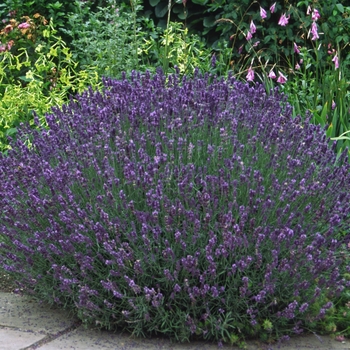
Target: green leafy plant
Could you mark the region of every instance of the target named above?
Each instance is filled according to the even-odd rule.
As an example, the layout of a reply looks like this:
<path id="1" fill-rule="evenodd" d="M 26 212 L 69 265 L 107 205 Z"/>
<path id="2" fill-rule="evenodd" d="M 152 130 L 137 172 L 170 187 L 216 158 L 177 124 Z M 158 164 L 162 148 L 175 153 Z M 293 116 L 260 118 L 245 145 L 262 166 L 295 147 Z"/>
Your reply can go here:
<path id="1" fill-rule="evenodd" d="M 30 65 L 29 61 L 34 62 L 38 56 L 35 50 L 36 46 L 42 44 L 43 35 L 48 29 L 46 18 L 37 13 L 32 16 L 22 16 L 19 21 L 13 18 L 6 22 L 5 23 L 3 28 L 0 32 L 0 60 L 3 61 L 1 76 L 1 84 L 0 93 L 4 93 L 4 85 L 13 83 L 22 79 L 25 74 L 27 65 Z M 25 60 L 27 64 L 21 64 L 21 59 Z M 25 51 L 26 55 L 23 55 L 23 51 Z"/>
<path id="2" fill-rule="evenodd" d="M 137 15 L 142 8 L 140 0 L 131 0 L 131 6 L 125 6 L 123 3 L 119 6 L 115 0 L 108 0 L 105 6 L 99 7 L 92 13 L 88 4 L 80 0 L 75 2 L 76 9 L 74 13 L 70 13 L 68 17 L 69 29 L 64 31 L 66 35 L 70 36 L 70 40 L 74 59 L 78 61 L 82 70 L 87 66 L 94 66 L 100 76 L 120 77 L 123 71 L 130 71 L 136 69 L 141 69 L 142 62 L 138 54 L 138 46 L 143 37 L 147 36 L 141 29 L 140 23 L 142 20 Z"/>
<path id="3" fill-rule="evenodd" d="M 40 15 L 40 13 L 36 13 L 32 16 L 22 16 L 17 20 L 11 16 L 9 20 L 4 20 L 3 22 L 4 28 L 0 32 L 0 40 L 7 50 L 11 50 L 13 46 L 17 48 L 26 43 L 30 42 L 35 43 L 36 39 L 41 36 L 43 30 L 48 23 L 48 22 L 44 16 Z M 10 47 L 6 47 L 11 40 L 12 42 Z"/>
<path id="4" fill-rule="evenodd" d="M 194 1 L 189 2 L 186 0 L 178 0 L 174 1 L 170 0 L 163 1 L 159 0 L 150 0 L 145 2 L 144 6 L 148 14 L 151 12 L 152 13 L 151 18 L 156 21 L 158 27 L 162 28 L 163 30 L 167 28 L 169 21 L 178 22 L 183 22 L 187 23 L 188 18 L 193 20 L 194 15 L 195 17 L 198 10 L 198 6 L 197 9 Z"/>
<path id="5" fill-rule="evenodd" d="M 211 71 L 211 59 L 212 55 L 211 50 L 206 47 L 204 42 L 196 35 L 189 35 L 187 28 L 184 28 L 182 23 L 170 22 L 167 28 L 164 32 L 159 34 L 157 38 L 151 38 L 146 39 L 140 48 L 141 54 L 149 56 L 153 54 L 150 58 L 154 64 L 163 67 L 164 72 L 175 72 L 175 66 L 180 74 L 193 75 L 195 68 L 199 68 L 202 72 Z"/>
<path id="6" fill-rule="evenodd" d="M 156 65 L 161 65 L 165 73 L 174 72 L 191 76 L 194 72 L 196 68 L 203 72 L 210 72 L 221 75 L 227 74 L 226 60 L 230 50 L 220 49 L 219 61 L 210 48 L 206 47 L 204 42 L 197 34 L 189 34 L 188 28 L 182 23 L 171 21 L 171 11 L 174 4 L 169 0 L 167 7 L 167 16 L 166 27 L 161 35 L 158 30 L 157 36 L 152 36 L 144 42 L 141 48 L 140 53 L 148 55 L 150 51 L 153 55 L 152 63 Z M 148 29 L 153 21 L 147 19 L 147 23 Z M 182 4 L 186 10 L 187 1 L 182 1 Z M 158 2 L 153 2 L 153 6 L 160 5 Z"/>
<path id="7" fill-rule="evenodd" d="M 349 56 L 350 20 L 350 6 L 346 6 L 345 1 L 339 0 L 327 0 L 325 1 L 319 1 L 311 3 L 310 1 L 301 1 L 296 5 L 301 8 L 305 8 L 312 5 L 320 9 L 319 10 L 321 15 L 320 22 L 320 28 L 323 36 L 322 40 L 326 43 L 330 43 L 334 46 L 337 46 L 341 48 L 340 54 L 342 59 L 345 61 L 349 60 Z"/>
<path id="8" fill-rule="evenodd" d="M 57 36 L 52 23 L 43 31 L 43 38 L 35 48 L 35 60 L 30 56 L 25 48 L 19 50 L 18 55 L 7 51 L 0 54 L 0 89 L 1 93 L 0 106 L 0 150 L 4 151 L 10 148 L 8 143 L 7 136 L 15 137 L 20 122 L 29 122 L 34 126 L 34 112 L 38 115 L 41 124 L 45 126 L 45 113 L 49 112 L 53 106 L 60 106 L 69 100 L 70 96 L 83 91 L 89 86 L 98 87 L 99 83 L 99 77 L 92 67 L 88 67 L 84 70 L 77 70 L 78 63 L 72 59 L 72 53 L 61 38 Z"/>
<path id="9" fill-rule="evenodd" d="M 39 13 L 43 16 L 49 19 L 52 19 L 58 29 L 62 28 L 66 26 L 66 15 L 71 11 L 75 11 L 74 5 L 71 1 L 61 0 L 19 0 L 3 0 L 0 6 L 0 18 L 7 23 L 11 17 L 17 20 L 20 20 L 22 16 L 30 16 L 30 17 L 36 13 Z"/>
<path id="10" fill-rule="evenodd" d="M 334 45 L 329 42 L 330 38 L 320 31 L 325 25 L 323 8 L 317 8 L 317 2 L 310 6 L 305 2 L 299 3 L 298 7 L 290 4 L 286 12 L 278 12 L 278 6 L 273 5 L 268 9 L 262 8 L 252 16 L 249 25 L 243 21 L 254 6 L 254 1 L 245 11 L 237 21 L 226 18 L 218 19 L 217 23 L 231 24 L 237 31 L 231 36 L 233 49 L 237 46 L 236 41 L 244 38 L 245 43 L 240 46 L 237 61 L 233 64 L 232 69 L 237 77 L 244 78 L 248 81 L 260 80 L 265 84 L 267 91 L 273 89 L 276 83 L 280 83 L 280 89 L 289 96 L 289 100 L 294 110 L 294 116 L 299 115 L 306 116 L 309 111 L 313 116 L 311 121 L 324 127 L 328 124 L 327 136 L 337 141 L 336 152 L 340 155 L 346 146 L 350 146 L 347 139 L 335 139 L 350 128 L 349 105 L 347 57 L 343 54 L 349 44 L 340 40 Z M 278 26 L 285 30 L 285 38 L 278 30 L 279 37 L 275 36 L 275 42 L 276 46 L 272 49 L 268 42 L 271 38 L 265 35 L 265 22 L 270 22 L 273 15 L 279 15 Z M 300 30 L 291 43 L 290 47 L 286 51 L 285 40 L 289 41 L 296 23 Z M 305 9 L 305 13 L 298 8 L 303 6 Z"/>

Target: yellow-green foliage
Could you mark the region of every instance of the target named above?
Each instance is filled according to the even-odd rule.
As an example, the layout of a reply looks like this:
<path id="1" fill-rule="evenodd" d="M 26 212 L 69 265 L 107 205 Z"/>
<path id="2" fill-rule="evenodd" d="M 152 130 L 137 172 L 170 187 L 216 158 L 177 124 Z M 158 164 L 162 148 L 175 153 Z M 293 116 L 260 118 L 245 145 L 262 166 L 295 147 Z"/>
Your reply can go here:
<path id="1" fill-rule="evenodd" d="M 38 116 L 41 124 L 45 125 L 45 114 L 54 106 L 60 106 L 68 101 L 70 95 L 80 93 L 89 86 L 99 88 L 99 78 L 93 68 L 88 67 L 83 71 L 77 69 L 78 63 L 74 62 L 70 50 L 61 38 L 54 36 L 55 31 L 52 26 L 42 33 L 47 40 L 47 45 L 39 44 L 35 49 L 35 60 L 30 57 L 26 48 L 22 48 L 16 56 L 9 51 L 0 54 L 0 152 L 10 148 L 6 136 L 16 134 L 16 128 L 20 123 L 26 121 L 33 125 L 33 110 Z"/>
<path id="2" fill-rule="evenodd" d="M 156 39 L 151 36 L 141 45 L 138 51 L 138 55 L 148 55 L 159 45 L 160 58 L 168 61 L 168 65 L 171 67 L 177 66 L 181 74 L 186 74 L 190 75 L 194 73 L 195 68 L 201 68 L 205 71 L 209 71 L 210 65 L 211 50 L 206 49 L 204 42 L 202 42 L 198 36 L 193 34 L 189 35 L 187 28 L 184 28 L 182 23 L 170 22 L 167 29 L 162 34 L 160 38 L 160 45 L 158 44 Z"/>

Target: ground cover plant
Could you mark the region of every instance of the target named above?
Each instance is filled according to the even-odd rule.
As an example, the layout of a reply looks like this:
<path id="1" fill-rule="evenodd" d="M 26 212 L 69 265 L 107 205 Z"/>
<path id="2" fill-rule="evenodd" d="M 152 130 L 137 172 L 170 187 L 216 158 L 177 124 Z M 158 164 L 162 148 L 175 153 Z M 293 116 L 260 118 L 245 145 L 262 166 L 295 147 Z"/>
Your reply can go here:
<path id="1" fill-rule="evenodd" d="M 46 116 L 49 129 L 34 130 L 23 126 L 8 156 L 0 155 L 0 204 L 3 209 L 0 218 L 2 241 L 0 245 L 0 263 L 7 272 L 16 278 L 19 284 L 38 299 L 72 309 L 82 321 L 110 329 L 121 327 L 138 335 L 162 334 L 181 341 L 199 337 L 220 342 L 237 343 L 249 337 L 259 337 L 263 340 L 282 338 L 316 325 L 333 305 L 330 300 L 339 296 L 349 284 L 346 275 L 350 267 L 343 253 L 349 243 L 350 176 L 346 150 L 337 161 L 321 128 L 299 118 L 292 119 L 292 108 L 277 90 L 267 94 L 263 85 L 251 87 L 230 77 L 226 80 L 197 74 L 191 79 L 167 76 L 159 72 L 155 75 L 134 73 L 120 80 L 103 79 L 104 93 L 88 90 L 69 104 Z"/>

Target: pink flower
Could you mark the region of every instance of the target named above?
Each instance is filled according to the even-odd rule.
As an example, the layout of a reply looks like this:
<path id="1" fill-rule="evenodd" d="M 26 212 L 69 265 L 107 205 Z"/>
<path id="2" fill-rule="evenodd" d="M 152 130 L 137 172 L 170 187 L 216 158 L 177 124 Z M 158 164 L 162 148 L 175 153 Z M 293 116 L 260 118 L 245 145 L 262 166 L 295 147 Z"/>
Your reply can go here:
<path id="1" fill-rule="evenodd" d="M 7 51 L 6 50 L 6 46 L 4 45 L 0 45 L 0 53 Z"/>
<path id="2" fill-rule="evenodd" d="M 295 66 L 295 70 L 300 70 L 300 65 L 297 63 Z"/>
<path id="3" fill-rule="evenodd" d="M 288 19 L 289 21 L 290 16 L 287 17 L 284 13 L 280 18 L 278 24 L 282 26 L 286 26 L 288 23 Z"/>
<path id="4" fill-rule="evenodd" d="M 335 66 L 335 70 L 339 68 L 339 60 L 337 54 L 336 54 L 332 60 L 333 63 L 334 61 Z"/>
<path id="5" fill-rule="evenodd" d="M 241 54 L 243 49 L 243 45 L 241 45 L 238 50 L 238 53 Z"/>
<path id="6" fill-rule="evenodd" d="M 299 64 L 301 65 L 303 63 L 303 59 L 300 59 Z"/>
<path id="7" fill-rule="evenodd" d="M 298 54 L 300 53 L 300 51 L 296 43 L 294 41 L 294 52 Z"/>
<path id="8" fill-rule="evenodd" d="M 332 106 L 331 107 L 333 111 L 336 107 L 336 102 L 335 104 L 334 100 L 332 100 Z"/>
<path id="9" fill-rule="evenodd" d="M 276 75 L 272 69 L 271 69 L 268 75 L 269 78 L 274 79 L 276 78 Z"/>
<path id="10" fill-rule="evenodd" d="M 313 21 L 316 21 L 321 17 L 317 9 L 314 9 L 312 13 L 312 16 L 311 17 Z"/>
<path id="11" fill-rule="evenodd" d="M 249 41 L 252 39 L 252 33 L 249 31 L 248 31 L 246 36 L 246 40 Z"/>
<path id="12" fill-rule="evenodd" d="M 265 19 L 267 16 L 266 10 L 264 10 L 260 5 L 260 15 L 262 19 Z"/>
<path id="13" fill-rule="evenodd" d="M 260 41 L 256 41 L 253 45 L 253 47 L 255 47 L 259 45 L 260 43 Z"/>
<path id="14" fill-rule="evenodd" d="M 254 34 L 256 31 L 256 27 L 253 21 L 253 19 L 250 24 L 250 30 L 251 34 Z"/>
<path id="15" fill-rule="evenodd" d="M 312 36 L 311 40 L 315 40 L 319 38 L 317 26 L 315 22 L 312 22 L 311 28 L 311 32 L 313 36 Z"/>
<path id="16" fill-rule="evenodd" d="M 254 79 L 254 71 L 251 66 L 248 70 L 247 76 L 246 77 L 247 81 L 253 81 Z"/>
<path id="17" fill-rule="evenodd" d="M 311 7 L 309 5 L 307 8 L 306 15 L 310 15 L 311 11 Z"/>
<path id="18" fill-rule="evenodd" d="M 26 29 L 30 28 L 30 24 L 29 24 L 26 22 L 19 24 L 17 28 L 20 29 Z"/>
<path id="19" fill-rule="evenodd" d="M 277 82 L 283 84 L 287 82 L 287 78 L 279 71 L 279 76 L 277 80 Z"/>
<path id="20" fill-rule="evenodd" d="M 272 13 L 274 13 L 276 4 L 276 1 L 272 6 L 271 4 L 270 11 Z"/>
<path id="21" fill-rule="evenodd" d="M 329 42 L 327 46 L 328 50 L 328 54 L 333 55 L 335 53 L 335 49 L 332 49 L 332 44 L 330 43 Z"/>

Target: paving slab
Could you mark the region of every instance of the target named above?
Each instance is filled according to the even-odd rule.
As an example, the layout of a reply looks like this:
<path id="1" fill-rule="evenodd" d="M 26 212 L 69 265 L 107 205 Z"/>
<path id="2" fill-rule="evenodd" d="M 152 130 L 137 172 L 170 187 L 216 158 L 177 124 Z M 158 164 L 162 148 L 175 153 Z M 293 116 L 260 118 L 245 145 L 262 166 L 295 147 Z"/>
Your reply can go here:
<path id="1" fill-rule="evenodd" d="M 23 330 L 39 332 L 46 334 L 55 334 L 61 332 L 70 327 L 78 321 L 76 317 L 72 316 L 68 311 L 55 308 L 43 303 L 40 304 L 32 298 L 15 294 L 4 293 L 0 293 L 0 326 L 4 326 Z"/>
<path id="2" fill-rule="evenodd" d="M 286 350 L 346 350 L 350 350 L 350 342 L 348 341 L 340 342 L 333 339 L 329 336 L 325 336 L 314 334 L 309 334 L 305 335 L 293 336 L 290 340 L 279 344 L 274 344 L 269 346 L 268 350 L 279 350 L 277 349 Z"/>
<path id="3" fill-rule="evenodd" d="M 29 331 L 22 331 L 11 328 L 5 327 L 0 327 L 0 350 L 16 350 L 26 348 L 31 345 L 40 341 L 46 337 L 45 334 Z"/>
<path id="4" fill-rule="evenodd" d="M 188 343 L 171 343 L 168 339 L 155 337 L 146 339 L 140 338 L 136 338 L 124 333 L 116 333 L 89 329 L 85 329 L 82 325 L 76 329 L 40 347 L 40 350 L 62 350 L 66 349 L 85 350 L 93 349 L 96 350 L 188 350 L 217 350 L 219 345 L 200 341 L 195 341 Z M 350 342 L 338 342 L 328 336 L 322 336 L 310 334 L 309 335 L 292 337 L 289 341 L 278 344 L 278 343 L 270 345 L 261 343 L 257 341 L 248 341 L 246 350 L 275 350 L 279 349 L 284 350 L 350 350 Z M 224 345 L 223 349 L 239 350 L 237 346 Z"/>
<path id="5" fill-rule="evenodd" d="M 169 339 L 160 337 L 144 338 L 138 338 L 131 336 L 127 333 L 102 331 L 100 330 L 86 329 L 82 326 L 73 331 L 55 339 L 55 340 L 40 347 L 40 350 L 62 350 L 66 349 L 83 350 L 87 350 L 91 349 L 96 350 L 217 350 L 218 348 L 217 344 L 210 344 L 205 342 L 197 341 L 186 343 L 172 343 Z M 230 349 L 234 349 L 233 347 L 229 347 Z M 224 348 L 228 348 L 226 345 Z"/>

